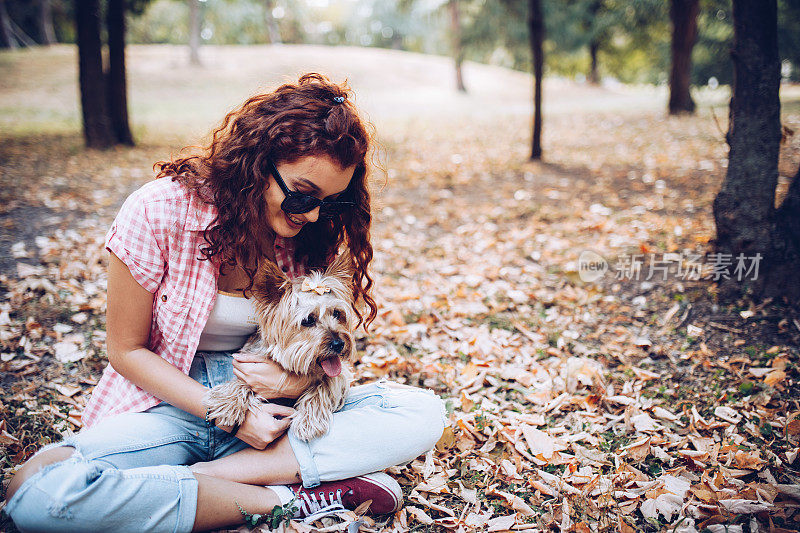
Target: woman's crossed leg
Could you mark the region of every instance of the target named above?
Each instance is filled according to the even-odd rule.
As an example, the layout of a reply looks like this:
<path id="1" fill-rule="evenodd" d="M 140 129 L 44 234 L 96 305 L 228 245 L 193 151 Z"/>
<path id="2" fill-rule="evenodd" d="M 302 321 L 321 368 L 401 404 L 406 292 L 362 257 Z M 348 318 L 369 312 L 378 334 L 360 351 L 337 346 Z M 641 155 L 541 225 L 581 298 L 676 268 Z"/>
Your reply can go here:
<path id="1" fill-rule="evenodd" d="M 410 460 L 431 448 L 442 433 L 444 421 L 442 403 L 436 396 L 417 389 L 397 387 L 389 383 L 377 383 L 353 388 L 343 409 L 335 414 L 328 434 L 307 444 L 286 435 L 263 450 L 256 450 L 201 419 L 164 403 L 141 413 L 128 413 L 108 418 L 92 428 L 40 450 L 18 473 L 9 488 L 7 511 L 21 531 L 64 531 L 110 529 L 122 531 L 196 531 L 242 523 L 239 506 L 251 513 L 267 514 L 282 499 L 266 486 L 302 483 L 309 488 L 324 482 L 358 476 Z M 63 451 L 72 445 L 70 457 Z"/>
<path id="2" fill-rule="evenodd" d="M 274 492 L 268 488 L 229 481 L 191 472 L 186 465 L 210 458 L 224 432 L 215 427 L 209 428 L 203 420 L 163 403 L 144 412 L 123 414 L 107 418 L 95 426 L 62 441 L 45 446 L 20 469 L 8 485 L 6 511 L 21 531 L 198 531 L 242 522 L 237 503 L 255 512 L 268 513 L 279 501 Z"/>

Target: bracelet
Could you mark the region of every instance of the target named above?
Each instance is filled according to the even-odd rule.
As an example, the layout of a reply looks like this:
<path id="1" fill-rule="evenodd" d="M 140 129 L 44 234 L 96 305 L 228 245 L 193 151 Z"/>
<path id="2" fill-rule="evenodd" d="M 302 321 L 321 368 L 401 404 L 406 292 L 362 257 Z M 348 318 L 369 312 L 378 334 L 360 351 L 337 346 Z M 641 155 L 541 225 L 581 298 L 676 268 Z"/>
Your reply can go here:
<path id="1" fill-rule="evenodd" d="M 246 511 L 241 507 L 237 501 L 235 501 L 236 504 L 246 523 L 253 527 L 267 521 L 268 517 L 261 514 L 251 514 Z"/>
<path id="2" fill-rule="evenodd" d="M 296 502 L 298 497 L 295 494 L 292 499 L 287 503 L 283 505 L 276 505 L 267 515 L 257 514 L 251 514 L 244 510 L 239 503 L 235 499 L 235 503 L 246 523 L 253 527 L 263 523 L 267 525 L 271 530 L 278 529 L 283 524 L 288 525 L 299 508 Z"/>
<path id="3" fill-rule="evenodd" d="M 240 424 L 236 423 L 230 428 L 232 429 L 228 432 L 234 437 L 240 428 Z M 204 419 L 205 419 L 206 423 L 210 423 L 209 424 L 213 423 L 215 426 L 215 419 L 209 418 L 210 409 L 207 408 L 206 411 Z"/>

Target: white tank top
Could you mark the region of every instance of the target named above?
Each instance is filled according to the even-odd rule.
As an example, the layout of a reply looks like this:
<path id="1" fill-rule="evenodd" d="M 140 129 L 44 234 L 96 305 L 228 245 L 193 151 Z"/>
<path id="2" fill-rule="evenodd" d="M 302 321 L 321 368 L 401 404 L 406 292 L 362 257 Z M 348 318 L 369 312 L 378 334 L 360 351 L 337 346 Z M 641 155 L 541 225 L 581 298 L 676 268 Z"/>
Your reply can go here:
<path id="1" fill-rule="evenodd" d="M 248 298 L 230 293 L 219 291 L 208 320 L 201 334 L 197 351 L 229 351 L 241 349 L 248 339 L 257 330 L 256 313 L 253 297 Z"/>

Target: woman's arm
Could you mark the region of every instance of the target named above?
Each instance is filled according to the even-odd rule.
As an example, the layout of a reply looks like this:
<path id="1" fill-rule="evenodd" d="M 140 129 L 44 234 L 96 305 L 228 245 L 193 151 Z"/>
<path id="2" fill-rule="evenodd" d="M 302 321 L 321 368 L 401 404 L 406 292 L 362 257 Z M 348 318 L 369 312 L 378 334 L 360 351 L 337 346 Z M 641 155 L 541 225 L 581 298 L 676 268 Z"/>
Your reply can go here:
<path id="1" fill-rule="evenodd" d="M 182 372 L 159 356 L 146 348 L 151 327 L 153 294 L 139 285 L 126 266 L 118 257 L 111 253 L 109 257 L 107 317 L 107 342 L 109 362 L 118 373 L 141 388 L 172 405 L 201 418 L 205 417 L 205 408 L 202 404 L 202 398 L 208 389 Z M 250 409 L 236 436 L 256 449 L 263 449 L 288 429 L 294 409 L 278 405 L 268 405 L 256 410 Z M 232 427 L 217 424 L 222 430 L 229 431 Z"/>
<path id="2" fill-rule="evenodd" d="M 206 413 L 201 401 L 207 389 L 156 354 L 146 348 L 151 328 L 152 310 L 154 295 L 138 284 L 125 264 L 114 254 L 110 252 L 108 269 L 107 342 L 109 364 L 121 375 L 138 386 L 170 404 L 203 419 Z"/>

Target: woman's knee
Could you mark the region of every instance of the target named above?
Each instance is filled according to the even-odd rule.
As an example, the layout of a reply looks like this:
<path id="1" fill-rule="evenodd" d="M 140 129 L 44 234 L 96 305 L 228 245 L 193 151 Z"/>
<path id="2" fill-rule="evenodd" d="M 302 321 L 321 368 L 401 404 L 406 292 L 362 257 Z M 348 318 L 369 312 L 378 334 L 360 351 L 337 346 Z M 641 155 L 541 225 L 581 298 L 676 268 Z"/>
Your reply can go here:
<path id="1" fill-rule="evenodd" d="M 75 447 L 63 445 L 38 452 L 35 456 L 28 460 L 14 476 L 9 484 L 6 495 L 7 504 L 4 510 L 21 532 L 54 530 L 62 520 L 70 518 L 69 508 L 62 506 L 55 505 L 38 484 L 43 476 L 53 469 L 70 468 L 71 464 L 79 464 L 75 461 L 68 460 L 76 454 Z M 37 479 L 29 480 L 41 472 L 43 473 Z M 25 486 L 25 482 L 30 480 L 29 484 Z"/>
<path id="2" fill-rule="evenodd" d="M 415 442 L 419 443 L 420 453 L 426 452 L 435 446 L 441 437 L 447 422 L 446 411 L 443 400 L 437 395 L 429 391 L 418 389 L 409 392 L 404 404 L 409 417 L 408 425 L 414 430 Z"/>
<path id="3" fill-rule="evenodd" d="M 75 448 L 68 445 L 63 445 L 44 450 L 36 454 L 24 464 L 14 475 L 11 479 L 6 492 L 6 501 L 10 501 L 13 496 L 23 483 L 43 468 L 48 465 L 65 460 L 72 456 L 75 452 Z"/>
<path id="4" fill-rule="evenodd" d="M 429 429 L 428 436 L 428 449 L 432 449 L 441 438 L 447 423 L 447 416 L 444 402 L 439 396 L 432 393 L 424 393 L 425 399 L 421 401 L 423 413 L 426 425 Z"/>

